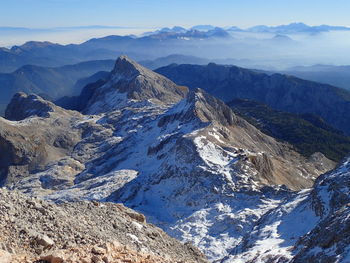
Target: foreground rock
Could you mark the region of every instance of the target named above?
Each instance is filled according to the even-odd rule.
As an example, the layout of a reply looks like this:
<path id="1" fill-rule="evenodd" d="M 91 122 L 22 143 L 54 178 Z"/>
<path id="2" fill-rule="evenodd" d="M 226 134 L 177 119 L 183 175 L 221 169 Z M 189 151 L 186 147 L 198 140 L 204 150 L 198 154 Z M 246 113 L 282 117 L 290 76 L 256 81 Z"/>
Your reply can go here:
<path id="1" fill-rule="evenodd" d="M 1 234 L 0 243 L 1 262 L 33 262 L 40 259 L 44 262 L 163 262 L 207 262 L 202 253 L 190 245 L 184 245 L 164 233 L 161 229 L 146 223 L 145 217 L 119 204 L 88 202 L 71 203 L 56 205 L 35 198 L 31 198 L 19 193 L 0 189 L 0 230 Z"/>

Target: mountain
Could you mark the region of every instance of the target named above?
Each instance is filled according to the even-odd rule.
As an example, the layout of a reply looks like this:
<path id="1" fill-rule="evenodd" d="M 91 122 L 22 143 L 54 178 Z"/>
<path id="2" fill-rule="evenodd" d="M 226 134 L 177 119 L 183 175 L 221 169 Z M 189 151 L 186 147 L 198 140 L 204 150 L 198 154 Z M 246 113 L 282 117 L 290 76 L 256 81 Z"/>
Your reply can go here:
<path id="1" fill-rule="evenodd" d="M 212 30 L 213 30 L 217 27 L 210 25 L 199 25 L 191 27 L 192 30 L 202 31 L 206 32 Z"/>
<path id="2" fill-rule="evenodd" d="M 169 28 L 167 27 L 154 31 L 143 33 L 142 36 L 148 36 L 156 34 L 165 33 L 186 33 L 188 30 L 182 27 L 178 26 L 174 26 L 173 28 Z"/>
<path id="3" fill-rule="evenodd" d="M 139 36 L 131 35 L 127 36 L 113 35 L 90 39 L 80 44 L 61 44 L 49 42 L 30 41 L 26 43 L 8 47 L 0 48 L 0 73 L 10 73 L 27 64 L 45 67 L 58 67 L 87 61 L 113 59 L 117 56 L 125 54 L 138 61 L 151 60 L 173 54 L 182 54 L 208 58 L 232 58 L 253 60 L 255 65 L 264 65 L 264 68 L 282 68 L 309 63 L 326 63 L 330 61 L 337 63 L 345 63 L 347 51 L 331 41 L 333 34 L 323 34 L 324 38 L 321 41 L 311 37 L 305 38 L 290 36 L 294 34 L 306 34 L 311 35 L 336 31 L 346 33 L 350 28 L 324 25 L 318 26 L 309 26 L 302 23 L 295 23 L 288 25 L 282 25 L 273 27 L 267 26 L 258 26 L 248 29 L 241 29 L 233 26 L 224 28 L 207 25 L 194 27 L 188 29 L 177 26 L 170 28 L 164 28 L 143 34 Z M 99 26 L 82 28 L 56 28 L 63 35 L 67 33 L 72 34 L 73 30 L 98 30 Z M 18 35 L 18 39 L 31 39 L 30 34 L 20 33 L 29 29 L 18 29 L 14 35 Z M 306 48 L 311 46 L 320 48 L 325 45 L 328 47 L 321 56 L 316 48 Z M 268 40 L 266 33 L 270 36 L 278 36 Z M 16 41 L 14 37 L 8 37 L 11 41 Z"/>
<path id="4" fill-rule="evenodd" d="M 226 30 L 228 31 L 237 32 L 244 32 L 245 30 L 240 28 L 236 26 L 232 26 L 230 28 L 229 26 Z"/>
<path id="5" fill-rule="evenodd" d="M 294 151 L 291 146 L 266 135 L 234 113 L 226 104 L 200 89 L 190 91 L 166 78 L 145 68 L 127 57 L 123 56 L 117 60 L 108 78 L 83 89 L 78 101 L 84 101 L 81 111 L 85 114 L 64 109 L 35 95 L 16 94 L 6 109 L 6 119 L 0 117 L 0 150 L 3 154 L 0 158 L 0 173 L 1 185 L 9 189 L 15 189 L 30 195 L 57 202 L 89 200 L 120 202 L 144 214 L 148 220 L 183 242 L 189 242 L 200 248 L 212 261 L 225 259 L 254 228 L 267 213 L 281 205 L 285 199 L 295 195 L 294 191 L 311 187 L 318 176 L 336 165 L 318 152 L 307 158 Z"/>
<path id="6" fill-rule="evenodd" d="M 269 26 L 261 25 L 252 27 L 247 29 L 248 32 L 265 33 L 291 34 L 296 33 L 317 33 L 333 31 L 349 31 L 350 29 L 349 27 L 339 26 L 319 25 L 321 26 L 310 26 L 303 23 L 290 23 L 292 24 L 285 25 L 273 26 Z"/>
<path id="7" fill-rule="evenodd" d="M 155 104 L 170 104 L 178 101 L 185 96 L 187 92 L 187 88 L 178 86 L 174 83 L 160 75 L 143 67 L 125 56 L 121 56 L 117 61 L 113 70 L 106 84 L 94 90 L 83 111 L 92 114 L 109 111 L 119 108 L 130 100 L 144 101 L 148 101 Z M 83 92 L 81 96 L 86 97 Z"/>
<path id="8" fill-rule="evenodd" d="M 100 38 L 94 38 L 80 44 L 59 45 L 55 43 L 31 41 L 19 46 L 14 46 L 10 48 L 0 48 L 0 72 L 9 73 L 25 65 L 33 65 L 45 67 L 58 67 L 69 64 L 74 64 L 94 60 L 106 60 L 114 58 L 117 55 L 127 54 L 137 60 L 146 60 L 169 55 L 174 53 L 189 54 L 194 50 L 198 50 L 198 40 L 202 39 L 206 40 L 201 44 L 206 49 L 212 49 L 207 44 L 218 39 L 231 39 L 230 34 L 223 29 L 219 28 L 214 28 L 208 31 L 188 30 L 183 30 L 177 27 L 170 30 L 160 30 L 140 37 L 130 36 L 108 36 Z"/>
<path id="9" fill-rule="evenodd" d="M 93 61 L 85 62 L 73 65 L 69 65 L 55 68 L 50 68 L 31 65 L 26 65 L 11 73 L 0 73 L 0 91 L 2 95 L 0 99 L 0 114 L 3 114 L 6 106 L 9 102 L 12 96 L 17 92 L 36 93 L 52 99 L 57 99 L 63 96 L 71 96 L 80 94 L 81 90 L 85 85 L 102 77 L 103 73 L 100 73 L 94 76 L 90 76 L 99 71 L 109 71 L 113 68 L 114 60 L 104 60 L 102 61 Z"/>
<path id="10" fill-rule="evenodd" d="M 201 57 L 198 57 L 190 55 L 176 54 L 172 54 L 165 57 L 160 57 L 153 60 L 142 60 L 138 62 L 142 65 L 153 70 L 173 64 L 187 64 L 206 65 L 212 62 L 219 64 L 234 65 L 239 65 L 243 67 L 258 68 L 265 68 L 261 65 L 257 65 L 254 61 L 245 59 L 233 59 L 225 58 L 227 59 L 213 58 L 209 59 Z"/>
<path id="11" fill-rule="evenodd" d="M 226 102 L 239 98 L 244 99 L 248 99 L 263 103 L 275 109 L 292 113 L 302 114 L 309 113 L 319 116 L 334 127 L 350 135 L 350 119 L 345 117 L 350 109 L 350 92 L 345 90 L 328 85 L 300 79 L 292 76 L 280 74 L 274 74 L 270 75 L 234 66 L 227 66 L 211 63 L 206 66 L 196 65 L 172 65 L 158 69 L 155 71 L 182 85 L 187 86 L 191 89 L 200 88 Z"/>
<path id="12" fill-rule="evenodd" d="M 293 39 L 292 39 L 289 37 L 285 35 L 280 34 L 276 34 L 271 40 L 272 41 L 283 43 L 289 43 L 294 42 Z"/>
<path id="13" fill-rule="evenodd" d="M 221 28 L 217 27 L 216 27 L 212 29 L 207 31 L 204 31 L 192 29 L 184 31 L 179 31 L 181 32 L 171 30 L 167 31 L 157 31 L 151 34 L 147 34 L 149 35 L 144 38 L 156 39 L 166 41 L 178 39 L 179 40 L 184 40 L 188 41 L 191 40 L 206 39 L 210 40 L 221 39 L 230 39 L 231 35 L 225 30 Z"/>
<path id="14" fill-rule="evenodd" d="M 165 57 L 161 57 L 153 60 L 148 60 L 140 61 L 139 63 L 144 66 L 151 69 L 155 69 L 175 63 L 176 64 L 191 64 L 204 65 L 209 63 L 210 61 L 207 59 L 193 56 L 189 56 L 178 54 L 173 54 Z"/>
<path id="15" fill-rule="evenodd" d="M 282 73 L 291 75 L 308 80 L 315 81 L 332 85 L 345 89 L 350 90 L 350 84 L 349 86 L 350 78 L 350 66 L 343 66 L 321 65 L 312 65 L 314 66 L 302 67 L 294 67 L 281 72 Z"/>
<path id="16" fill-rule="evenodd" d="M 237 114 L 238 114 L 266 134 L 278 139 L 289 143 L 294 146 L 297 151 L 306 156 L 309 157 L 315 152 L 321 152 L 328 158 L 333 160 L 339 162 L 350 153 L 350 137 L 346 136 L 341 132 L 335 129 L 326 123 L 319 117 L 308 114 L 294 114 L 275 110 L 264 104 L 248 100 L 237 99 L 227 103 Z"/>

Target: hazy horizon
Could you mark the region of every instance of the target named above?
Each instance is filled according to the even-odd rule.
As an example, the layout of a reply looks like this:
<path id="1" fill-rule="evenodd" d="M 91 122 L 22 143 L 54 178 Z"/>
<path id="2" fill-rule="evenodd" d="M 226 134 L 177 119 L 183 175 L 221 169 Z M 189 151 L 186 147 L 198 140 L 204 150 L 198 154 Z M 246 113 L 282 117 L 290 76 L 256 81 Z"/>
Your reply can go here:
<path id="1" fill-rule="evenodd" d="M 47 41 L 60 44 L 79 44 L 92 38 L 99 38 L 111 35 L 134 35 L 139 36 L 144 33 L 166 27 L 180 26 L 188 29 L 197 25 L 211 25 L 221 27 L 235 26 L 244 29 L 259 25 L 275 26 L 301 22 L 311 26 L 325 25 L 350 27 L 350 18 L 347 13 L 350 8 L 350 1 L 340 0 L 335 3 L 329 0 L 297 0 L 293 1 L 279 0 L 234 0 L 200 0 L 187 1 L 183 0 L 47 0 L 12 0 L 3 1 L 0 12 L 0 47 L 10 47 L 16 45 L 21 45 L 29 41 Z M 159 57 L 165 54 L 176 54 L 193 55 L 206 58 L 221 58 L 246 59 L 254 61 L 258 66 L 262 63 L 267 66 L 282 67 L 298 65 L 325 64 L 343 65 L 350 64 L 349 31 L 342 32 L 323 32 L 315 34 L 311 32 L 303 34 L 285 34 L 285 40 L 279 41 L 274 41 L 274 34 L 254 33 L 232 33 L 232 39 L 226 40 L 220 39 L 197 44 L 204 47 L 205 51 L 195 48 L 193 43 L 186 49 L 170 49 L 162 53 L 157 51 L 153 53 L 160 53 Z"/>
<path id="2" fill-rule="evenodd" d="M 39 28 L 23 27 L 0 26 L 0 32 L 1 36 L 0 41 L 0 47 L 10 47 L 16 45 L 21 45 L 29 41 L 38 41 L 42 42 L 46 41 L 61 44 L 79 44 L 92 38 L 99 38 L 114 35 L 125 36 L 130 35 L 134 35 L 138 37 L 142 36 L 145 33 L 155 31 L 164 28 L 172 28 L 178 26 L 182 27 L 186 29 L 190 29 L 193 27 L 203 25 L 210 25 L 215 27 L 226 28 L 234 26 L 246 30 L 255 26 L 269 26 L 271 27 L 285 25 L 289 25 L 295 23 L 302 23 L 311 26 L 327 25 L 325 24 L 314 24 L 316 25 L 307 24 L 302 21 L 294 21 L 288 24 L 282 24 L 270 25 L 261 23 L 248 27 L 240 27 L 234 24 L 223 26 L 219 26 L 215 24 L 204 23 L 202 24 L 194 24 L 189 26 L 177 25 L 167 25 L 160 27 L 142 27 L 124 26 L 102 25 L 71 26 L 61 27 L 43 27 Z M 330 26 L 339 26 L 348 27 L 345 25 L 336 25 L 326 24 Z"/>

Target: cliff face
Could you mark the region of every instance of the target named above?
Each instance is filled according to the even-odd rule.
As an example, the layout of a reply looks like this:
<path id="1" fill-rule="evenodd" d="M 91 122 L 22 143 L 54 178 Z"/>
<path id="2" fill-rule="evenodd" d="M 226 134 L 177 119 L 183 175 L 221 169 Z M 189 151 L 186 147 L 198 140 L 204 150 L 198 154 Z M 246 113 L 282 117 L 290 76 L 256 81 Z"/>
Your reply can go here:
<path id="1" fill-rule="evenodd" d="M 321 117 L 333 126 L 349 135 L 350 133 L 350 121 L 346 114 L 350 109 L 350 92 L 342 89 L 327 85 L 300 79 L 287 75 L 277 74 L 269 75 L 233 66 L 224 66 L 211 63 L 207 66 L 189 65 L 172 65 L 158 69 L 157 72 L 167 77 L 180 85 L 184 85 L 190 88 L 200 88 L 226 102 L 229 102 L 235 99 L 249 99 L 266 104 L 276 109 L 294 113 L 311 113 Z"/>

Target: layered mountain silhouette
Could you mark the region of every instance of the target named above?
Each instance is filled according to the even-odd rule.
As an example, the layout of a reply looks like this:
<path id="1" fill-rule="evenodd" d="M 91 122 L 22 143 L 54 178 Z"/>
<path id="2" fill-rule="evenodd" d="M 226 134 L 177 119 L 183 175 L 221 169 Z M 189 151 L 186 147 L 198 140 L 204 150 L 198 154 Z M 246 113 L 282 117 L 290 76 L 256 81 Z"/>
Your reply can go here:
<path id="1" fill-rule="evenodd" d="M 335 163 L 318 152 L 307 158 L 298 153 L 288 144 L 279 141 L 263 133 L 240 117 L 225 103 L 201 89 L 188 90 L 163 76 L 145 68 L 126 56 L 118 58 L 110 75 L 104 80 L 90 85 L 82 91 L 79 100 L 84 100 L 79 112 L 64 109 L 36 95 L 16 94 L 7 108 L 5 119 L 0 117 L 0 177 L 2 186 L 58 202 L 65 201 L 92 200 L 121 202 L 145 214 L 149 221 L 161 227 L 169 234 L 185 242 L 190 242 L 199 247 L 213 261 L 217 260 L 231 262 L 237 258 L 252 262 L 267 255 L 271 262 L 300 260 L 317 254 L 312 249 L 320 244 L 303 243 L 302 237 L 320 224 L 332 224 L 331 217 L 336 210 L 330 210 L 321 218 L 317 211 L 326 211 L 321 204 L 307 205 L 314 195 L 307 190 L 300 192 L 294 191 L 311 187 L 318 176 L 334 168 Z M 331 184 L 332 176 L 326 184 L 322 183 L 327 177 L 320 178 L 314 191 Z M 343 249 L 347 248 L 346 238 L 331 241 Z M 312 224 L 306 224 L 305 213 L 312 215 Z M 268 238 L 263 234 L 272 231 Z M 265 245 L 272 240 L 274 245 Z M 324 258 L 333 255 L 325 253 Z M 339 173 L 344 173 L 344 169 L 340 168 Z M 329 191 L 339 191 L 330 187 Z M 347 180 L 344 176 L 344 188 Z"/>

